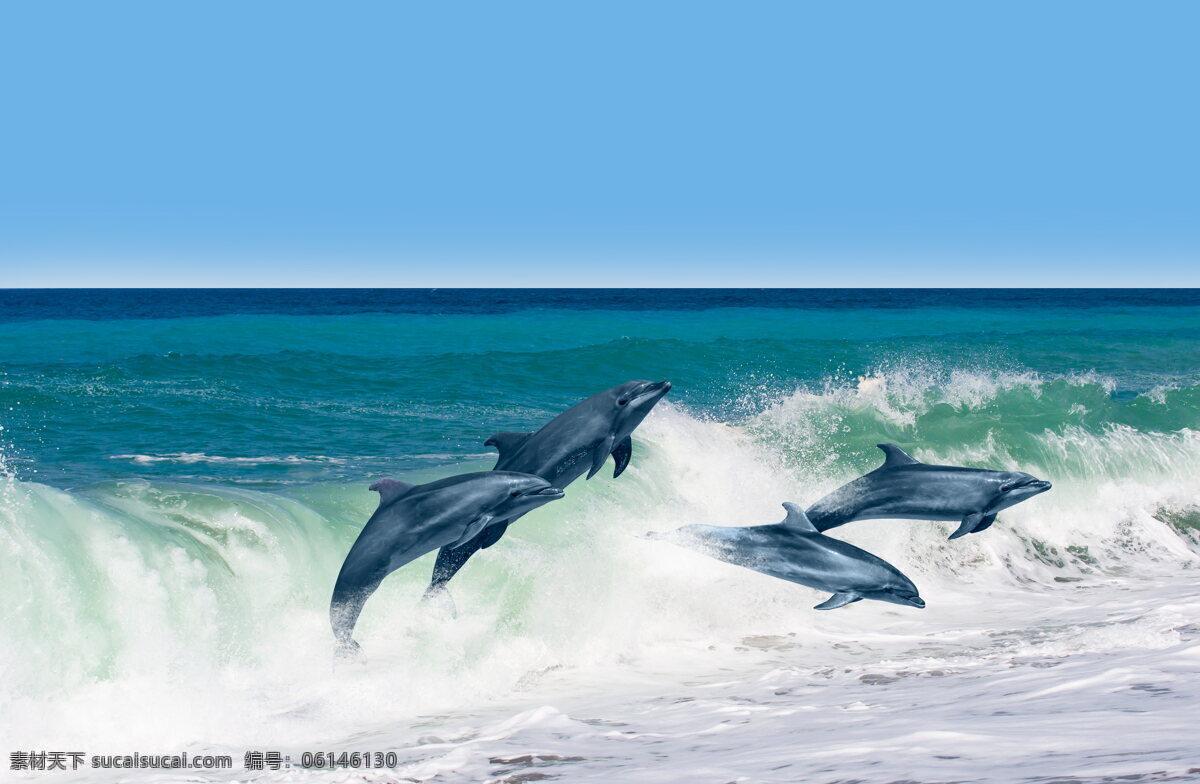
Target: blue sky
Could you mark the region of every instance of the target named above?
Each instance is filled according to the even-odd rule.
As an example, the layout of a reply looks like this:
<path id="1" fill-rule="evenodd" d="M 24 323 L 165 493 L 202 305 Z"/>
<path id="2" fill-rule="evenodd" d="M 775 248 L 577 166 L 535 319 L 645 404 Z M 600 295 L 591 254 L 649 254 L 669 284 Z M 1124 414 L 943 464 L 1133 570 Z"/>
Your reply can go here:
<path id="1" fill-rule="evenodd" d="M 1200 104 L 1197 100 L 1199 6 L 1193 3 L 1018 2 L 668 3 L 45 3 L 0 5 L 0 286 L 307 285 L 319 286 L 538 285 L 587 286 L 1200 285 Z"/>

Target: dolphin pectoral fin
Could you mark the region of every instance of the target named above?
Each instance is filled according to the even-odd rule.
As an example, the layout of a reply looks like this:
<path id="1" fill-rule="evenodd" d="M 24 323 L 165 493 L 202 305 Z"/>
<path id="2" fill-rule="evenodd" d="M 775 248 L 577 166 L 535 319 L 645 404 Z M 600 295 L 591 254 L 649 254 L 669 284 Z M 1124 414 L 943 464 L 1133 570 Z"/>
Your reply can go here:
<path id="1" fill-rule="evenodd" d="M 631 436 L 627 436 L 622 442 L 620 442 L 612 452 L 615 464 L 613 477 L 618 478 L 628 465 L 632 456 L 632 443 Z"/>
<path id="2" fill-rule="evenodd" d="M 997 515 L 995 514 L 983 516 L 981 521 L 970 533 L 978 533 L 988 528 L 995 522 Z"/>
<path id="3" fill-rule="evenodd" d="M 480 549 L 486 549 L 498 542 L 505 532 L 509 524 L 508 522 L 504 522 L 491 525 L 485 528 L 478 536 L 477 543 Z"/>
<path id="4" fill-rule="evenodd" d="M 958 538 L 974 531 L 984 518 L 983 513 L 973 513 L 965 516 L 957 530 L 949 536 L 949 541 Z"/>
<path id="5" fill-rule="evenodd" d="M 821 610 L 830 610 L 839 608 L 854 602 L 859 601 L 864 598 L 853 592 L 840 592 L 834 594 L 827 600 L 815 606 L 814 609 Z"/>
<path id="6" fill-rule="evenodd" d="M 485 529 L 489 522 L 493 520 L 492 516 L 484 514 L 469 523 L 461 537 L 455 542 L 449 545 L 452 549 L 461 547 L 472 540 Z"/>
<path id="7" fill-rule="evenodd" d="M 613 450 L 615 438 L 612 435 L 600 442 L 592 453 L 592 466 L 586 478 L 590 479 L 598 472 Z"/>

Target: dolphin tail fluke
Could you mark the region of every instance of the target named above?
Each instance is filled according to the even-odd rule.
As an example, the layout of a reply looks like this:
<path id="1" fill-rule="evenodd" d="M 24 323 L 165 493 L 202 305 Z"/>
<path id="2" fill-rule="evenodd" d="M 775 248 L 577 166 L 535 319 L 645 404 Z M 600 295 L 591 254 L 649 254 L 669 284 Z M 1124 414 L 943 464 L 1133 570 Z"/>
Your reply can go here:
<path id="1" fill-rule="evenodd" d="M 956 531 L 949 536 L 949 541 L 958 538 L 974 531 L 985 518 L 982 513 L 973 513 L 964 517 L 960 525 Z"/>
<path id="2" fill-rule="evenodd" d="M 830 598 L 814 607 L 814 609 L 821 610 L 830 610 L 839 608 L 862 599 L 858 594 L 851 592 L 841 592 L 833 594 Z"/>
<path id="3" fill-rule="evenodd" d="M 421 597 L 421 603 L 437 608 L 449 618 L 457 618 L 457 608 L 452 596 L 445 584 L 432 583 Z"/>
<path id="4" fill-rule="evenodd" d="M 337 646 L 338 657 L 345 658 L 352 655 L 360 648 L 351 636 L 366 599 L 374 589 L 346 592 L 340 586 L 335 586 L 334 596 L 330 607 L 330 620 Z"/>
<path id="5" fill-rule="evenodd" d="M 592 464 L 589 472 L 586 478 L 591 479 L 601 468 L 609 456 L 613 452 L 615 439 L 612 435 L 599 443 L 592 453 Z"/>
<path id="6" fill-rule="evenodd" d="M 351 638 L 347 638 L 337 643 L 334 654 L 336 659 L 341 660 L 352 660 L 361 655 L 361 647 L 356 641 Z"/>
<path id="7" fill-rule="evenodd" d="M 445 546 L 439 550 L 434 566 L 430 584 L 424 596 L 429 597 L 439 588 L 445 585 L 466 563 L 480 548 L 483 534 L 463 546 L 456 548 Z"/>
<path id="8" fill-rule="evenodd" d="M 627 467 L 632 457 L 632 441 L 629 435 L 612 451 L 615 465 L 613 476 L 615 478 L 619 477 Z"/>

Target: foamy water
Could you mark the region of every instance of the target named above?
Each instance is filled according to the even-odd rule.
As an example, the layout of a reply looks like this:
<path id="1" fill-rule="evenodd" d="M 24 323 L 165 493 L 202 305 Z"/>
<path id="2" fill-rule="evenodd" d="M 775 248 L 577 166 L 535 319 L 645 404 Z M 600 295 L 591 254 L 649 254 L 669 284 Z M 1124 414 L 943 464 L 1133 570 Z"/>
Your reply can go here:
<path id="1" fill-rule="evenodd" d="M 8 478 L 0 490 L 0 548 L 5 554 L 0 733 L 10 748 L 119 753 L 229 753 L 234 771 L 186 771 L 187 780 L 528 781 L 533 773 L 573 781 L 1026 781 L 1179 780 L 1200 775 L 1194 716 L 1200 688 L 1200 596 L 1194 588 L 1199 566 L 1200 435 L 1186 428 L 1160 431 L 1090 421 L 1077 409 L 1104 400 L 1104 379 L 961 373 L 951 378 L 880 372 L 853 382 L 784 394 L 753 414 L 723 421 L 665 403 L 638 429 L 633 463 L 622 479 L 573 484 L 567 497 L 525 517 L 450 584 L 459 613 L 418 603 L 433 561 L 429 556 L 392 576 L 366 606 L 357 636 L 366 654 L 361 662 L 334 665 L 326 611 L 334 575 L 376 499 L 360 484 L 270 492 L 160 481 L 106 482 L 68 491 Z M 827 596 L 639 535 L 691 523 L 760 524 L 783 519 L 782 500 L 806 503 L 882 460 L 871 444 L 889 431 L 924 460 L 1025 470 L 1054 481 L 1054 490 L 1006 511 L 989 531 L 949 543 L 950 523 L 867 520 L 832 532 L 894 564 L 915 581 L 928 605 L 924 611 L 865 601 L 828 613 L 810 609 Z M 395 751 L 396 771 L 243 771 L 242 754 L 251 749 L 281 751 L 297 765 L 304 751 Z M 1025 428 L 1020 441 L 988 423 L 998 406 L 1033 423 L 1053 413 L 1054 426 Z M 970 444 L 932 436 L 957 418 L 977 427 Z M 26 777 L 109 781 L 111 772 L 89 771 Z M 122 780 L 177 781 L 178 773 L 135 770 Z M 187 463 L 204 453 L 160 453 Z"/>

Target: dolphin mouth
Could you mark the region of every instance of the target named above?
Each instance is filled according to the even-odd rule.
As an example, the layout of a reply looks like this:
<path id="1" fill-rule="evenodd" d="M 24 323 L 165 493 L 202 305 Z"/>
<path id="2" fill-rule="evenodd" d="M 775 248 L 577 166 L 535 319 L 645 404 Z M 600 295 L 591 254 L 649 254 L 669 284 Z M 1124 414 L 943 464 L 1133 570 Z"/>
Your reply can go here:
<path id="1" fill-rule="evenodd" d="M 1011 484 L 1003 489 L 1004 492 L 1011 492 L 1015 490 L 1031 490 L 1035 492 L 1043 492 L 1052 488 L 1052 483 L 1048 481 L 1032 478 L 1031 479 Z"/>
<path id="2" fill-rule="evenodd" d="M 1051 489 L 1052 485 L 1049 481 L 1041 480 L 1037 480 L 1024 484 L 1021 489 L 1029 490 L 1035 493 L 1040 493 Z"/>
<path id="3" fill-rule="evenodd" d="M 925 601 L 919 596 L 905 597 L 905 603 L 913 607 L 922 609 L 926 607 Z"/>
<path id="4" fill-rule="evenodd" d="M 533 497 L 553 499 L 561 498 L 565 496 L 565 492 L 561 489 L 553 486 L 549 486 L 532 490 L 522 493 L 522 497 Z"/>
<path id="5" fill-rule="evenodd" d="M 642 386 L 633 394 L 629 397 L 630 403 L 639 402 L 645 398 L 653 396 L 654 400 L 659 399 L 667 394 L 672 388 L 672 383 L 667 380 L 659 382 L 648 382 Z"/>

